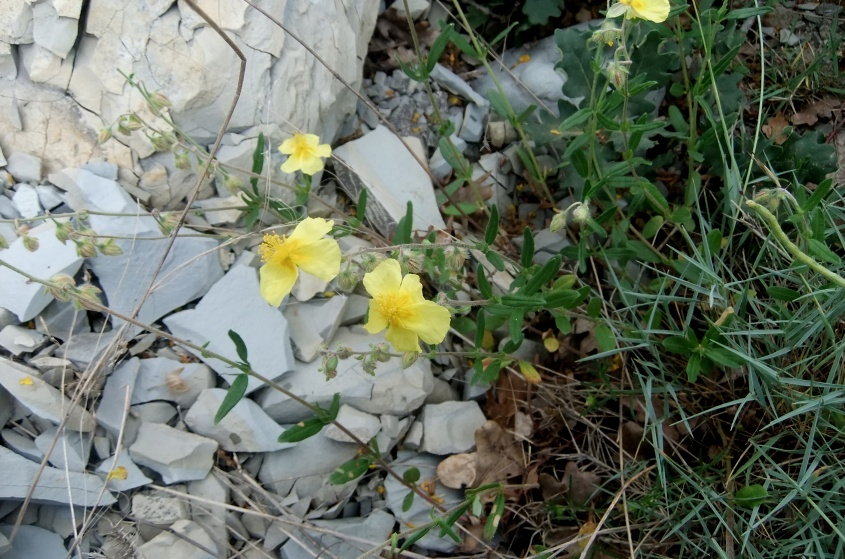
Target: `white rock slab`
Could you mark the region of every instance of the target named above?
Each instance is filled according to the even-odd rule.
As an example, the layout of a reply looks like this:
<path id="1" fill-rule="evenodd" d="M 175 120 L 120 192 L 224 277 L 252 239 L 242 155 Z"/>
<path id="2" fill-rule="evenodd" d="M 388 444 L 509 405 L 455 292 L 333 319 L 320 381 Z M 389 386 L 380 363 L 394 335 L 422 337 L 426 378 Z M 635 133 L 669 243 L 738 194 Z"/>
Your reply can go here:
<path id="1" fill-rule="evenodd" d="M 115 454 L 102 462 L 95 471 L 99 474 L 110 490 L 124 492 L 152 483 L 152 480 L 144 474 L 142 470 L 133 462 L 129 456 L 128 452 L 124 449 L 115 459 Z M 124 468 L 116 475 L 111 473 L 118 468 Z M 125 469 L 125 479 L 122 474 Z"/>
<path id="2" fill-rule="evenodd" d="M 74 431 L 89 432 L 94 429 L 95 424 L 93 416 L 83 408 L 77 405 L 71 405 L 71 401 L 58 390 L 37 376 L 37 371 L 4 358 L 0 357 L 0 384 L 22 405 L 35 415 L 43 419 L 59 424 L 67 414 L 66 428 Z"/>
<path id="3" fill-rule="evenodd" d="M 42 166 L 42 160 L 38 157 L 22 151 L 16 151 L 7 157 L 8 163 L 5 169 L 19 182 L 29 182 L 36 183 L 41 180 Z"/>
<path id="4" fill-rule="evenodd" d="M 389 539 L 396 519 L 390 514 L 382 510 L 377 509 L 365 518 L 350 518 L 334 520 L 319 520 L 313 521 L 314 525 L 337 534 L 341 534 L 350 537 L 342 539 L 332 534 L 303 531 L 298 531 L 295 538 L 291 538 L 282 546 L 281 555 L 284 559 L 313 559 L 314 553 L 323 550 L 330 550 L 331 556 L 341 559 L 356 559 L 377 545 Z M 303 547 L 299 542 L 308 546 Z"/>
<path id="5" fill-rule="evenodd" d="M 298 363 L 296 370 L 283 378 L 280 385 L 313 404 L 329 405 L 335 393 L 341 393 L 341 402 L 368 413 L 404 416 L 419 408 L 433 388 L 433 383 L 430 363 L 424 359 L 419 359 L 407 369 L 402 368 L 401 358 L 395 357 L 384 363 L 378 363 L 374 376 L 364 372 L 359 361 L 353 358 L 339 361 L 336 376 L 327 381 L 324 374 L 319 371 L 321 359 L 310 363 Z M 267 388 L 257 396 L 257 401 L 270 417 L 282 424 L 298 422 L 311 416 L 310 411 L 280 392 Z M 346 346 L 358 351 L 370 350 L 370 344 L 377 344 L 384 341 L 383 336 L 370 334 L 362 329 L 353 331 L 346 328 L 338 328 L 331 347 Z"/>
<path id="6" fill-rule="evenodd" d="M 84 434 L 66 429 L 60 433 L 56 427 L 43 431 L 34 441 L 37 448 L 46 456 L 54 439 L 58 438 L 48 459 L 48 463 L 56 468 L 85 473 L 89 459 L 93 440 L 92 433 Z"/>
<path id="7" fill-rule="evenodd" d="M 2 553 L 3 559 L 64 559 L 68 553 L 61 538 L 58 534 L 37 526 L 21 525 L 18 529 L 14 541 L 10 543 L 10 549 Z M 8 540 L 14 528 L 14 525 L 1 525 L 0 534 Z"/>
<path id="8" fill-rule="evenodd" d="M 487 420 L 476 401 L 471 400 L 463 402 L 454 401 L 428 405 L 424 406 L 422 417 L 424 432 L 422 451 L 438 455 L 454 454 L 470 451 L 475 445 L 475 431 Z"/>
<path id="9" fill-rule="evenodd" d="M 214 423 L 214 418 L 227 392 L 226 390 L 213 388 L 203 390 L 184 418 L 185 422 L 193 432 L 216 440 L 224 450 L 235 452 L 270 452 L 293 446 L 292 444 L 279 443 L 277 439 L 285 430 L 270 418 L 256 403 L 245 397 L 217 424 Z"/>
<path id="10" fill-rule="evenodd" d="M 73 335 L 90 333 L 90 324 L 86 310 L 76 309 L 71 302 L 65 302 L 54 300 L 38 315 L 35 321 L 37 331 L 66 342 Z"/>
<path id="11" fill-rule="evenodd" d="M 47 210 L 51 210 L 64 203 L 64 199 L 59 191 L 54 185 L 42 184 L 40 185 L 36 185 L 35 188 L 41 207 Z"/>
<path id="12" fill-rule="evenodd" d="M 124 433 L 123 444 L 131 444 L 136 437 L 138 428 L 137 421 L 128 413 L 127 399 L 130 403 L 140 368 L 140 359 L 132 358 L 120 364 L 109 376 L 104 386 L 102 396 L 97 408 L 96 421 L 116 440 L 123 429 Z M 124 425 L 124 415 L 127 417 Z"/>
<path id="13" fill-rule="evenodd" d="M 49 467 L 44 468 L 32 495 L 35 502 L 43 502 L 65 504 L 71 504 L 88 508 L 96 505 L 105 507 L 112 504 L 117 500 L 108 490 L 99 498 L 103 483 L 97 475 L 70 471 Z M 39 469 L 39 464 L 22 457 L 3 447 L 0 447 L 0 469 L 3 473 L 3 482 L 0 486 L 0 499 L 24 499 Z"/>
<path id="14" fill-rule="evenodd" d="M 431 521 L 430 513 L 432 505 L 418 496 L 415 497 L 411 506 L 408 510 L 403 510 L 403 502 L 410 490 L 390 475 L 385 480 L 385 500 L 388 507 L 400 523 L 400 532 L 415 526 L 419 526 Z M 397 458 L 390 466 L 401 476 L 411 467 L 415 467 L 420 470 L 421 480 L 437 480 L 436 468 L 440 462 L 440 458 L 429 455 L 406 451 L 399 451 Z M 417 545 L 427 550 L 447 553 L 455 549 L 456 543 L 449 537 L 438 537 L 439 530 L 433 530 L 416 543 Z M 463 492 L 447 488 L 438 482 L 435 486 L 435 495 L 443 499 L 440 504 L 448 510 L 463 501 Z"/>
<path id="15" fill-rule="evenodd" d="M 27 218 L 31 218 L 43 214 L 43 209 L 40 203 L 37 191 L 32 185 L 25 183 L 19 183 L 12 197 L 12 203 L 22 217 Z"/>
<path id="16" fill-rule="evenodd" d="M 216 506 L 193 501 L 191 507 L 191 519 L 205 529 L 216 543 L 218 551 L 218 559 L 226 559 L 229 536 L 227 525 L 227 516 L 231 514 L 221 506 Z M 224 504 L 230 502 L 230 491 L 228 486 L 211 472 L 207 477 L 202 480 L 193 481 L 189 483 L 187 488 L 190 495 L 203 499 L 208 503 L 217 503 Z"/>
<path id="17" fill-rule="evenodd" d="M 141 423 L 136 441 L 129 450 L 131 458 L 136 464 L 150 468 L 160 474 L 166 484 L 203 479 L 209 472 L 213 464 L 213 458 L 218 446 L 216 441 L 160 424 Z"/>
<path id="18" fill-rule="evenodd" d="M 347 405 L 342 405 L 337 416 L 337 421 L 364 442 L 368 442 L 381 430 L 381 422 L 377 416 L 360 411 Z M 325 436 L 330 439 L 340 442 L 350 443 L 355 441 L 334 424 L 330 424 L 325 429 Z"/>
<path id="19" fill-rule="evenodd" d="M 169 532 L 164 532 L 139 547 L 136 552 L 138 559 L 160 559 L 164 557 L 170 557 L 182 559 L 216 559 L 217 553 L 217 546 L 207 532 L 198 524 L 190 520 L 178 520 L 169 528 L 179 536 Z M 211 554 L 190 542 L 194 542 L 203 547 L 213 552 Z"/>
<path id="20" fill-rule="evenodd" d="M 61 58 L 67 57 L 76 39 L 79 26 L 79 21 L 73 18 L 61 17 L 51 2 L 43 2 L 33 5 L 33 34 L 35 42 Z"/>
<path id="21" fill-rule="evenodd" d="M 184 363 L 166 358 L 152 358 L 140 360 L 140 369 L 131 400 L 132 405 L 158 400 L 173 402 L 184 408 L 188 408 L 193 405 L 200 393 L 205 389 L 215 387 L 216 376 L 209 367 L 202 363 Z"/>
<path id="22" fill-rule="evenodd" d="M 39 463 L 43 460 L 44 456 L 43 452 L 36 446 L 34 440 L 11 429 L 3 429 L 0 433 L 7 449 L 13 450 L 17 454 Z"/>
<path id="23" fill-rule="evenodd" d="M 189 505 L 186 499 L 166 494 L 154 493 L 150 494 L 138 493 L 132 497 L 132 516 L 147 522 L 141 522 L 139 526 L 143 539 L 150 540 L 162 533 L 163 529 L 181 520 L 186 520 L 190 518 Z"/>
<path id="24" fill-rule="evenodd" d="M 349 302 L 349 298 L 339 295 L 328 299 L 314 300 L 303 303 L 290 301 L 285 307 L 283 313 L 288 322 L 295 356 L 301 361 L 310 362 L 318 357 L 320 346 L 330 342 L 340 324 Z"/>
<path id="25" fill-rule="evenodd" d="M 208 349 L 233 360 L 239 360 L 235 347 L 228 335 L 230 329 L 238 333 L 247 347 L 249 360 L 254 370 L 268 378 L 277 379 L 294 368 L 294 359 L 288 336 L 288 324 L 280 310 L 267 304 L 260 296 L 257 271 L 253 268 L 237 265 L 232 267 L 226 275 L 212 287 L 195 308 L 170 315 L 163 321 L 175 336 L 203 346 L 208 341 Z M 201 359 L 231 384 L 237 373 L 217 359 L 203 357 L 200 352 L 187 348 Z M 250 376 L 247 392 L 251 392 L 262 386 L 262 382 Z"/>
<path id="26" fill-rule="evenodd" d="M 64 245 L 55 238 L 55 225 L 50 222 L 31 229 L 28 234 L 38 240 L 39 248 L 33 253 L 25 248 L 22 239 L 18 238 L 3 253 L 3 260 L 16 267 L 40 279 L 49 279 L 58 274 L 74 276 L 81 266 L 83 259 L 77 255 L 74 245 L 70 243 Z M 0 267 L 0 284 L 4 288 L 0 290 L 0 306 L 16 314 L 21 322 L 29 321 L 39 314 L 54 299 L 41 284 L 35 283 L 5 267 Z"/>
<path id="27" fill-rule="evenodd" d="M 34 330 L 15 325 L 9 325 L 0 330 L 0 345 L 15 356 L 18 356 L 23 353 L 31 353 L 37 349 L 45 339 L 44 335 Z"/>
<path id="28" fill-rule="evenodd" d="M 109 306 L 118 312 L 129 314 L 142 301 L 169 241 L 161 238 L 162 234 L 155 219 L 145 213 L 115 181 L 104 178 L 82 169 L 67 169 L 49 176 L 51 182 L 66 191 L 68 204 L 75 210 L 85 209 L 138 215 L 133 217 L 123 217 L 91 215 L 88 222 L 98 234 L 132 237 L 136 239 L 119 239 L 115 242 L 124 252 L 118 256 L 98 256 L 89 260 L 89 264 L 96 275 L 108 300 Z M 172 311 L 201 296 L 222 276 L 223 272 L 216 250 L 218 242 L 212 238 L 194 237 L 179 237 L 174 243 L 146 301 L 138 314 L 138 320 L 150 324 Z M 185 227 L 181 233 L 190 235 L 195 232 Z M 119 319 L 112 319 L 114 324 L 122 323 Z"/>
<path id="29" fill-rule="evenodd" d="M 443 229 L 445 224 L 438 208 L 430 177 L 396 136 L 385 127 L 380 126 L 371 132 L 336 149 L 332 154 L 343 163 L 335 167 L 345 191 L 355 200 L 362 187 L 368 190 L 367 218 L 384 234 L 392 233 L 399 220 L 405 216 L 407 201 L 413 202 L 414 215 L 413 230 Z"/>

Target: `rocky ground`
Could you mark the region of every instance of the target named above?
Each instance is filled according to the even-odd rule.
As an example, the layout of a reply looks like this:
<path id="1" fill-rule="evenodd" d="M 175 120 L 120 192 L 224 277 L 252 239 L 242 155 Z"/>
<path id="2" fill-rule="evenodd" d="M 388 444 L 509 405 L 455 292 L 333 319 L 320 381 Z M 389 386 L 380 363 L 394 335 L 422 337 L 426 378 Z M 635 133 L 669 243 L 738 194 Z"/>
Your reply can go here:
<path id="1" fill-rule="evenodd" d="M 418 499 L 405 510 L 406 487 L 378 472 L 341 486 L 327 483 L 329 473 L 359 453 L 359 447 L 334 427 L 295 445 L 276 442 L 285 428 L 311 416 L 301 405 L 252 378 L 245 397 L 219 425 L 212 421 L 234 373 L 226 364 L 100 312 L 79 310 L 6 266 L 0 269 L 0 557 L 45 559 L 75 557 L 199 559 L 237 557 L 357 557 L 398 531 L 430 521 L 429 505 Z M 160 230 L 160 212 L 181 208 L 197 178 L 196 169 L 178 170 L 169 153 L 155 153 L 144 140 L 124 139 L 90 149 L 79 159 L 34 148 L 51 131 L 27 112 L 37 105 L 70 102 L 47 99 L 38 83 L 65 88 L 86 111 L 83 119 L 115 120 L 130 99 L 108 66 L 115 19 L 98 10 L 83 34 L 72 33 L 73 10 L 55 1 L 34 4 L 27 28 L 25 7 L 16 12 L 17 44 L 10 30 L 1 45 L 13 44 L 19 53 L 0 59 L 0 68 L 19 77 L 13 90 L 29 94 L 27 105 L 13 106 L 25 120 L 1 143 L 0 232 L 10 247 L 0 252 L 0 259 L 39 279 L 64 274 L 102 289 L 101 301 L 121 316 L 140 308 L 137 319 L 232 359 L 238 358 L 227 331 L 236 330 L 248 348 L 252 367 L 313 404 L 329 405 L 334 393 L 341 394 L 340 422 L 363 440 L 373 439 L 398 473 L 415 466 L 447 509 L 461 501 L 463 493 L 435 481 L 437 466 L 447 457 L 477 450 L 478 433 L 491 428 L 481 408 L 489 386 L 471 384 L 465 362 L 455 358 L 420 359 L 406 368 L 398 357 L 379 364 L 372 377 L 354 359 L 340 360 L 336 377 L 327 381 L 321 370 L 321 346 L 344 346 L 363 351 L 378 340 L 361 328 L 368 300 L 360 289 L 342 295 L 339 287 L 304 275 L 280 311 L 267 305 L 258 294 L 258 238 L 243 227 L 242 202 L 217 181 L 206 184 L 160 270 L 156 270 L 169 243 Z M 439 149 L 430 96 L 400 70 L 384 68 L 356 83 L 398 135 L 362 102 L 344 98 L 335 86 L 313 80 L 309 85 L 322 106 L 301 127 L 322 123 L 324 135 L 350 140 L 336 148 L 331 169 L 315 192 L 332 208 L 356 200 L 362 187 L 369 191 L 369 223 L 387 237 L 413 200 L 416 227 L 442 229 L 446 226 L 432 178 L 446 185 L 453 171 Z M 553 209 L 521 200 L 522 167 L 512 129 L 492 113 L 484 94 L 493 82 L 480 74 L 463 77 L 438 64 L 431 78 L 435 104 L 454 125 L 453 143 L 466 155 L 489 203 L 533 226 L 538 260 L 551 257 L 570 241 L 547 228 Z M 561 54 L 549 39 L 505 53 L 501 79 L 517 112 L 534 103 L 556 108 L 565 76 L 554 70 Z M 207 27 L 167 2 L 141 10 L 153 31 L 144 38 L 153 47 L 175 39 L 166 34 L 195 33 L 188 60 L 200 61 L 208 48 Z M 264 108 L 253 88 L 233 132 L 224 136 L 219 160 L 241 170 L 250 168 Z M 263 42 L 249 38 L 251 87 L 275 91 L 280 76 L 301 61 L 273 58 L 261 49 L 279 39 L 265 22 Z M 123 254 L 80 253 L 73 242 L 61 243 L 56 234 L 68 221 L 112 239 Z M 183 128 L 207 145 L 217 130 L 203 124 L 208 113 L 187 110 L 195 100 L 170 91 Z M 418 556 L 456 552 L 461 546 L 432 532 L 415 544 Z M 226 29 L 242 30 L 259 21 L 253 11 L 215 14 L 235 19 Z M 347 236 L 339 241 L 345 253 L 372 245 L 367 240 Z M 529 437 L 534 426 L 526 416 L 509 438 Z M 439 14 L 423 2 L 414 15 L 436 21 Z M 344 40 L 366 45 L 366 23 Z M 527 340 L 519 351 L 530 358 L 543 347 Z M 291 114 L 280 97 L 273 106 L 283 122 Z M 85 68 L 68 60 L 69 55 L 99 61 Z M 310 204 L 310 215 L 332 215 L 324 205 Z M 498 271 L 494 283 L 506 290 L 510 277 Z M 461 339 L 446 340 L 443 349 L 460 349 Z M 129 28 L 130 8 L 124 5 L 118 13 Z M 95 89 L 80 68 L 103 81 Z M 225 106 L 229 97 L 217 95 L 213 106 Z M 430 173 L 418 164 L 411 152 L 427 162 Z M 537 94 L 527 97 L 517 80 Z"/>

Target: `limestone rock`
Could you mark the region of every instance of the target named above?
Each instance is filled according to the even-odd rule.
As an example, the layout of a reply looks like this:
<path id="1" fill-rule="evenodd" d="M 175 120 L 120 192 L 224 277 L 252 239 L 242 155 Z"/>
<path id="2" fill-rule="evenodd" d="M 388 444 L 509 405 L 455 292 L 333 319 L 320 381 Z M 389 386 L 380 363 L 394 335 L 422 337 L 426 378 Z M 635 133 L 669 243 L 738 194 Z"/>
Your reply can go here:
<path id="1" fill-rule="evenodd" d="M 214 418 L 227 392 L 226 390 L 213 388 L 203 390 L 184 418 L 185 422 L 192 431 L 217 441 L 222 449 L 234 452 L 270 452 L 293 446 L 289 444 L 279 443 L 277 439 L 284 429 L 276 423 L 252 400 L 244 398 L 218 423 L 214 424 Z"/>
<path id="2" fill-rule="evenodd" d="M 169 494 L 159 493 L 138 493 L 132 497 L 131 513 L 133 517 L 145 522 L 139 522 L 141 534 L 146 540 L 150 540 L 162 533 L 164 528 L 168 527 L 180 520 L 186 520 L 190 518 L 189 505 L 186 500 Z"/>
<path id="3" fill-rule="evenodd" d="M 239 360 L 234 345 L 227 333 L 230 329 L 238 333 L 247 347 L 250 362 L 254 370 L 271 379 L 277 379 L 293 368 L 294 361 L 288 337 L 288 325 L 282 313 L 276 308 L 270 306 L 260 297 L 257 271 L 253 268 L 237 265 L 232 267 L 226 275 L 212 287 L 195 308 L 170 315 L 163 321 L 174 335 L 198 344 L 208 343 L 208 349 L 234 360 Z M 231 384 L 237 374 L 228 365 L 188 348 Z M 264 383 L 250 376 L 247 392 L 254 391 Z"/>
<path id="4" fill-rule="evenodd" d="M 213 465 L 213 458 L 218 446 L 216 441 L 160 424 L 141 423 L 136 441 L 129 449 L 131 458 L 136 464 L 150 468 L 160 474 L 166 484 L 202 479 L 207 475 Z"/>
<path id="5" fill-rule="evenodd" d="M 426 405 L 423 410 L 423 420 L 424 434 L 422 450 L 429 453 L 440 455 L 460 453 L 470 451 L 475 445 L 475 431 L 487 420 L 476 401 L 471 400 L 463 402 L 446 402 L 439 404 Z"/>
<path id="6" fill-rule="evenodd" d="M 63 470 L 49 466 L 44 468 L 32 494 L 34 502 L 46 502 L 62 504 L 71 504 L 88 508 L 95 506 L 109 506 L 117 500 L 108 490 L 99 496 L 102 485 L 100 477 L 90 474 Z M 25 498 L 39 469 L 39 464 L 22 457 L 3 447 L 0 447 L 0 471 L 4 472 L 3 482 L 0 486 L 0 499 L 10 499 L 21 500 Z"/>
<path id="7" fill-rule="evenodd" d="M 13 355 L 18 356 L 24 353 L 31 353 L 38 349 L 38 348 L 44 340 L 45 336 L 34 330 L 15 325 L 9 325 L 0 330 L 0 345 Z"/>
<path id="8" fill-rule="evenodd" d="M 109 376 L 104 386 L 102 396 L 95 416 L 98 423 L 116 439 L 123 430 L 123 444 L 131 444 L 135 439 L 138 427 L 137 420 L 127 411 L 128 404 L 131 400 L 140 368 L 140 359 L 132 358 L 120 364 Z"/>
<path id="9" fill-rule="evenodd" d="M 78 405 L 71 405 L 71 401 L 58 390 L 41 379 L 34 370 L 22 365 L 0 357 L 0 384 L 22 405 L 35 415 L 57 424 L 61 423 L 65 414 L 69 414 L 69 418 L 66 424 L 66 429 L 90 433 L 96 425 L 90 413 Z"/>
<path id="10" fill-rule="evenodd" d="M 31 229 L 28 235 L 38 240 L 39 248 L 32 253 L 24 247 L 23 239 L 19 238 L 7 249 L 3 253 L 3 260 L 38 278 L 47 279 L 59 274 L 75 275 L 84 260 L 77 255 L 74 246 L 69 242 L 66 246 L 55 238 L 55 225 L 50 222 Z M 37 316 L 53 299 L 41 284 L 35 283 L 5 267 L 0 267 L 0 284 L 4 288 L 0 290 L 0 306 L 16 314 L 21 322 L 25 322 Z"/>
<path id="11" fill-rule="evenodd" d="M 21 525 L 18 529 L 13 542 L 9 544 L 9 549 L 1 553 L 5 559 L 64 559 L 68 553 L 61 538 L 58 534 L 37 526 Z M 14 525 L 1 525 L 0 533 L 4 539 L 10 538 Z"/>
<path id="12" fill-rule="evenodd" d="M 345 427 L 365 443 L 369 442 L 381 429 L 381 423 L 378 417 L 357 410 L 347 405 L 342 405 L 337 416 L 337 422 Z M 356 442 L 332 423 L 325 428 L 325 436 L 330 439 L 340 442 Z"/>
<path id="13" fill-rule="evenodd" d="M 327 381 L 319 369 L 321 365 L 320 360 L 308 364 L 298 363 L 296 370 L 283 378 L 281 384 L 290 391 L 312 403 L 327 406 L 335 393 L 341 393 L 341 402 L 368 413 L 404 416 L 419 408 L 433 388 L 432 374 L 429 361 L 420 359 L 406 369 L 402 368 L 401 358 L 395 357 L 384 363 L 379 363 L 373 376 L 363 371 L 360 362 L 354 359 L 339 360 L 336 377 Z M 259 404 L 275 420 L 283 424 L 298 422 L 311 416 L 311 412 L 298 403 L 277 391 L 267 388 L 256 398 Z M 345 346 L 357 351 L 369 350 L 371 345 L 384 341 L 382 336 L 366 333 L 363 329 L 354 331 L 346 328 L 339 328 L 333 340 L 332 347 Z"/>
<path id="14" fill-rule="evenodd" d="M 125 492 L 152 483 L 151 479 L 145 475 L 142 471 L 130 458 L 127 451 L 124 448 L 118 455 L 117 453 L 103 461 L 96 470 L 101 476 L 110 490 Z"/>
<path id="15" fill-rule="evenodd" d="M 7 171 L 19 182 L 29 182 L 36 183 L 40 181 L 42 177 L 42 162 L 41 158 L 35 156 L 21 151 L 17 151 L 8 156 Z"/>
<path id="16" fill-rule="evenodd" d="M 165 358 L 153 358 L 140 360 L 140 370 L 132 395 L 132 404 L 138 404 L 158 400 L 163 400 L 173 402 L 184 408 L 190 408 L 203 390 L 215 386 L 215 375 L 207 365 L 200 363 L 185 363 Z"/>
<path id="17" fill-rule="evenodd" d="M 368 190 L 367 218 L 384 234 L 392 233 L 398 222 L 406 214 L 408 201 L 412 202 L 414 213 L 413 230 L 443 229 L 445 225 L 436 202 L 430 177 L 396 136 L 385 127 L 380 126 L 371 132 L 336 149 L 333 155 L 344 163 L 336 168 L 342 187 L 356 201 L 361 188 Z"/>
<path id="18" fill-rule="evenodd" d="M 341 294 L 329 299 L 317 300 L 301 303 L 289 303 L 285 308 L 283 313 L 289 325 L 294 353 L 297 359 L 307 362 L 311 362 L 318 357 L 320 346 L 331 341 L 344 315 L 349 299 Z"/>
<path id="19" fill-rule="evenodd" d="M 35 43 L 47 49 L 62 59 L 66 58 L 74 44 L 78 32 L 79 20 L 67 17 L 61 17 L 51 2 L 42 2 L 33 5 L 33 36 Z"/>
<path id="20" fill-rule="evenodd" d="M 34 441 L 36 446 L 42 453 L 47 454 L 54 439 L 57 439 L 52 451 L 48 457 L 49 463 L 56 468 L 79 472 L 86 472 L 93 440 L 91 435 L 68 430 L 60 431 L 54 427 L 44 431 Z"/>
<path id="21" fill-rule="evenodd" d="M 137 559 L 160 559 L 164 557 L 177 557 L 181 559 L 216 559 L 217 548 L 215 543 L 204 529 L 196 523 L 190 520 L 178 520 L 169 528 L 179 536 L 169 532 L 163 532 L 137 549 Z M 210 550 L 213 552 L 208 554 L 203 548 Z M 201 548 L 191 542 L 196 542 Z"/>
<path id="22" fill-rule="evenodd" d="M 330 550 L 332 556 L 341 559 L 356 559 L 389 538 L 396 519 L 390 514 L 382 510 L 375 510 L 367 518 L 347 518 L 335 520 L 320 520 L 314 521 L 314 525 L 325 530 L 330 530 L 333 534 L 312 532 L 304 530 L 297 533 L 282 546 L 281 555 L 284 559 L 311 559 L 317 550 Z M 341 539 L 335 534 L 340 534 L 346 537 Z"/>

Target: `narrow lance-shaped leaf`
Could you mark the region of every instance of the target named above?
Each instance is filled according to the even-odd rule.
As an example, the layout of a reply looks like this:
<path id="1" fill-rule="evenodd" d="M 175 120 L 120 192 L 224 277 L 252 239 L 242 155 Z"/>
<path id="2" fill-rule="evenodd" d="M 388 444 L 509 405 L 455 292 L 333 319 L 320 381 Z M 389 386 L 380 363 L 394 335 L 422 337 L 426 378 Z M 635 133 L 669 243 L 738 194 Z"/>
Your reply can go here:
<path id="1" fill-rule="evenodd" d="M 248 364 L 248 354 L 246 346 L 242 338 L 235 331 L 230 329 L 227 334 L 235 345 L 237 354 L 243 363 Z"/>
<path id="2" fill-rule="evenodd" d="M 499 214 L 497 206 L 495 204 L 491 207 L 489 219 L 485 232 L 485 243 L 488 245 L 492 245 L 495 241 L 498 232 L 499 220 Z"/>
<path id="3" fill-rule="evenodd" d="M 360 457 L 348 461 L 340 466 L 330 475 L 328 480 L 331 485 L 340 485 L 358 478 L 368 471 L 372 462 L 370 458 L 364 457 Z"/>
<path id="4" fill-rule="evenodd" d="M 532 263 L 535 249 L 534 238 L 530 228 L 526 227 L 523 233 L 523 245 L 521 255 L 521 263 L 524 268 L 530 267 Z"/>
<path id="5" fill-rule="evenodd" d="M 248 384 L 248 374 L 242 373 L 236 376 L 219 407 L 214 419 L 214 423 L 217 424 L 238 404 L 245 394 Z"/>

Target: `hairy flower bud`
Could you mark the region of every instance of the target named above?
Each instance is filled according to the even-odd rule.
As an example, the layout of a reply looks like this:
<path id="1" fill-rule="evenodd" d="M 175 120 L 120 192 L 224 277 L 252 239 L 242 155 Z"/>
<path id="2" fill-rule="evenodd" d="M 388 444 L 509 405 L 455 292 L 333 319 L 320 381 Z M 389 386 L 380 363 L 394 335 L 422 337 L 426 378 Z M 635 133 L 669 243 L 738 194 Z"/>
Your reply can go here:
<path id="1" fill-rule="evenodd" d="M 62 244 L 66 244 L 67 240 L 71 239 L 71 234 L 75 231 L 73 225 L 69 222 L 57 222 L 55 226 L 55 236 Z"/>
<path id="2" fill-rule="evenodd" d="M 562 230 L 566 225 L 566 219 L 567 215 L 566 212 L 560 212 L 555 214 L 551 221 L 549 228 L 551 232 L 556 232 Z"/>
<path id="3" fill-rule="evenodd" d="M 98 142 L 101 144 L 107 141 L 112 138 L 112 132 L 111 128 L 101 128 L 98 134 Z"/>
<path id="4" fill-rule="evenodd" d="M 94 242 L 89 238 L 82 241 L 77 242 L 77 252 L 78 256 L 85 258 L 94 258 L 97 254 L 97 248 Z"/>
<path id="5" fill-rule="evenodd" d="M 153 146 L 156 151 L 163 152 L 168 150 L 175 144 L 175 139 L 169 136 L 163 135 L 155 135 L 151 140 Z"/>
<path id="6" fill-rule="evenodd" d="M 616 26 L 614 21 L 606 19 L 602 23 L 601 27 L 592 34 L 591 40 L 595 42 L 604 43 L 611 46 L 622 37 L 622 30 Z"/>
<path id="7" fill-rule="evenodd" d="M 385 362 L 390 361 L 391 357 L 389 353 L 389 346 L 385 343 L 379 343 L 375 348 L 374 356 L 377 361 L 381 362 Z"/>
<path id="8" fill-rule="evenodd" d="M 187 170 L 191 168 L 191 162 L 189 156 L 187 152 L 182 151 L 174 154 L 174 166 L 178 169 L 183 170 Z"/>
<path id="9" fill-rule="evenodd" d="M 102 290 L 91 284 L 84 284 L 78 288 L 78 296 L 74 302 L 82 308 L 90 310 L 96 310 L 97 306 L 102 305 L 99 295 Z"/>
<path id="10" fill-rule="evenodd" d="M 50 278 L 51 285 L 48 289 L 50 293 L 54 298 L 67 303 L 70 299 L 70 294 L 75 287 L 75 281 L 71 276 L 64 274 L 59 274 Z"/>
<path id="11" fill-rule="evenodd" d="M 361 264 L 364 269 L 366 273 L 372 272 L 378 265 L 382 259 L 381 255 L 374 253 L 364 253 L 361 257 Z"/>
<path id="12" fill-rule="evenodd" d="M 110 256 L 118 256 L 123 254 L 123 252 L 119 245 L 116 244 L 114 239 L 108 239 L 97 246 L 99 250 L 103 255 Z"/>
<path id="13" fill-rule="evenodd" d="M 627 81 L 628 75 L 628 69 L 626 64 L 616 60 L 613 60 L 608 63 L 604 69 L 605 73 L 617 89 L 620 89 L 624 87 Z"/>
<path id="14" fill-rule="evenodd" d="M 576 202 L 567 209 L 565 213 L 570 223 L 580 226 L 584 226 L 588 225 L 591 219 L 591 211 L 588 203 Z"/>
<path id="15" fill-rule="evenodd" d="M 40 244 L 37 238 L 24 234 L 22 238 L 23 245 L 26 250 L 30 252 L 34 252 L 38 250 Z"/>
<path id="16" fill-rule="evenodd" d="M 337 355 L 327 355 L 329 354 L 323 356 L 323 364 L 322 368 L 321 368 L 325 375 L 327 380 L 333 378 L 337 376 L 337 367 L 339 361 Z"/>
<path id="17" fill-rule="evenodd" d="M 168 108 L 172 107 L 172 104 L 166 96 L 159 91 L 151 94 L 149 98 L 148 103 L 153 112 L 159 112 L 163 108 Z"/>
<path id="18" fill-rule="evenodd" d="M 233 195 L 237 195 L 243 185 L 243 181 L 239 178 L 233 175 L 226 175 L 223 182 L 226 189 Z"/>
<path id="19" fill-rule="evenodd" d="M 335 352 L 339 359 L 344 360 L 349 358 L 352 354 L 352 349 L 346 346 L 339 346 Z"/>
<path id="20" fill-rule="evenodd" d="M 455 272 L 462 270 L 466 260 L 466 254 L 463 249 L 454 247 L 447 248 L 446 262 L 449 269 Z"/>
<path id="21" fill-rule="evenodd" d="M 354 270 L 347 269 L 340 272 L 337 279 L 338 288 L 342 291 L 347 292 L 353 291 L 357 286 L 360 279 L 358 275 Z"/>
<path id="22" fill-rule="evenodd" d="M 403 369 L 407 369 L 416 362 L 420 354 L 420 352 L 413 351 L 415 352 L 405 352 L 402 357 L 402 361 Z"/>

